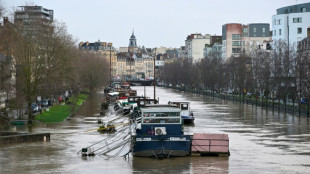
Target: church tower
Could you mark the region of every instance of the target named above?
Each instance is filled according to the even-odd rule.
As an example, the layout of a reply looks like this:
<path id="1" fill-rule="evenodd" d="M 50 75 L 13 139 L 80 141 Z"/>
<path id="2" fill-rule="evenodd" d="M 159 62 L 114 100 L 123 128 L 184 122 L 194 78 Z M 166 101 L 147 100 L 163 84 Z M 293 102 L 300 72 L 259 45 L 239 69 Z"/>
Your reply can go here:
<path id="1" fill-rule="evenodd" d="M 134 31 L 133 31 L 131 36 L 129 40 L 129 45 L 128 50 L 132 52 L 133 51 L 139 49 L 137 47 L 136 38 L 134 34 Z"/>

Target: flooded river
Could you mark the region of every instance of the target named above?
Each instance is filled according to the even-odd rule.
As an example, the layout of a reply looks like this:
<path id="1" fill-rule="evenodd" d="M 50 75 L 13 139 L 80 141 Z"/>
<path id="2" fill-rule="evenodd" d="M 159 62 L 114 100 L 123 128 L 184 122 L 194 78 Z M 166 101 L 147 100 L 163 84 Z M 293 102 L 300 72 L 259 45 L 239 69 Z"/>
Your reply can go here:
<path id="1" fill-rule="evenodd" d="M 186 134 L 199 133 L 225 133 L 229 135 L 231 157 L 191 157 L 173 158 L 162 160 L 147 158 L 130 157 L 125 160 L 121 154 L 128 152 L 128 147 L 119 155 L 112 158 L 104 155 L 97 155 L 93 157 L 82 157 L 76 153 L 81 149 L 112 135 L 113 134 L 101 134 L 94 130 L 98 128 L 96 121 L 99 111 L 99 107 L 102 96 L 101 92 L 83 105 L 77 115 L 72 120 L 51 124 L 41 124 L 31 127 L 24 126 L 18 127 L 13 126 L 9 128 L 10 131 L 37 132 L 51 132 L 51 142 L 28 143 L 0 146 L 0 174 L 19 173 L 94 173 L 309 173 L 310 169 L 310 118 L 263 110 L 259 107 L 211 98 L 164 88 L 156 88 L 156 94 L 162 104 L 172 101 L 190 101 L 195 118 L 195 125 L 183 127 Z M 153 98 L 153 87 L 146 87 L 146 95 Z M 144 87 L 134 87 L 140 96 L 144 94 Z M 114 113 L 110 112 L 104 119 L 108 119 Z"/>

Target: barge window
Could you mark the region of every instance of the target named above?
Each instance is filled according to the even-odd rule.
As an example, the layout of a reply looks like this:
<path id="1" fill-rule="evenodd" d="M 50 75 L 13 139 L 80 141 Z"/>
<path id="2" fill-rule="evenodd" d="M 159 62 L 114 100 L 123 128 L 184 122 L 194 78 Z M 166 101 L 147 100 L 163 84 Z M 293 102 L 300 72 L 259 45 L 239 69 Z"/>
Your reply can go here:
<path id="1" fill-rule="evenodd" d="M 152 118 L 148 119 L 144 119 L 143 122 L 144 123 L 148 123 L 161 124 L 174 123 L 178 123 L 179 125 L 180 121 L 181 123 L 180 118 Z"/>
<path id="2" fill-rule="evenodd" d="M 186 104 L 182 104 L 181 107 L 182 110 L 188 110 L 188 105 Z"/>
<path id="3" fill-rule="evenodd" d="M 178 112 L 145 112 L 144 114 L 143 112 L 143 117 L 179 117 L 180 115 L 180 113 Z"/>

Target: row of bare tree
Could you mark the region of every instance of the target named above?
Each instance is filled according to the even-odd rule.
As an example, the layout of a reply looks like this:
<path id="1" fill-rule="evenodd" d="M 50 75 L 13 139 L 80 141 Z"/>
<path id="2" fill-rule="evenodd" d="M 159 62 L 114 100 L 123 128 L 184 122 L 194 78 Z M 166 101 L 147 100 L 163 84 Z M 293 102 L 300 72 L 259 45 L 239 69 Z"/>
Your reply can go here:
<path id="1" fill-rule="evenodd" d="M 10 71 L 12 79 L 9 83 L 2 81 L 2 88 L 0 91 L 4 91 L 11 96 L 17 96 L 11 104 L 11 107 L 19 108 L 20 112 L 24 112 L 25 104 L 27 104 L 29 122 L 33 119 L 31 113 L 31 103 L 35 101 L 38 95 L 44 98 L 56 98 L 68 89 L 74 91 L 88 89 L 92 92 L 97 88 L 108 83 L 108 64 L 105 60 L 90 52 L 81 51 L 77 49 L 75 42 L 71 35 L 67 31 L 66 26 L 62 23 L 55 22 L 40 28 L 43 25 L 39 25 L 32 26 L 32 33 L 25 29 L 26 25 L 19 25 L 8 22 L 0 27 L 0 53 L 10 59 L 10 68 L 5 69 L 1 69 L 1 74 L 6 73 L 3 71 Z M 39 27 L 34 29 L 35 26 Z M 9 85 L 3 85 L 5 83 Z"/>
<path id="2" fill-rule="evenodd" d="M 282 101 L 286 105 L 289 99 L 293 104 L 296 100 L 300 101 L 303 98 L 310 99 L 310 60 L 309 53 L 305 51 L 295 51 L 293 46 L 288 45 L 285 41 L 277 41 L 274 45 L 274 49 L 269 51 L 257 49 L 251 52 L 251 55 L 242 55 L 238 57 L 233 57 L 224 62 L 223 60 L 215 55 L 210 54 L 198 63 L 194 64 L 188 63 L 188 60 L 178 60 L 165 65 L 160 74 L 160 79 L 163 83 L 190 88 L 207 89 L 216 92 L 233 92 L 241 96 L 245 96 L 246 94 L 254 96 L 263 100 L 273 99 L 277 99 Z"/>

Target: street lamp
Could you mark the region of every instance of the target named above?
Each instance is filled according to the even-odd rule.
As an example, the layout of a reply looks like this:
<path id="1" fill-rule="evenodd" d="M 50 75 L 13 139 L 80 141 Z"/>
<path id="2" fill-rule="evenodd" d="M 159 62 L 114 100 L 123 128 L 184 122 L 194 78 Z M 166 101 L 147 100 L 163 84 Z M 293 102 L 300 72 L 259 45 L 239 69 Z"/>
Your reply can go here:
<path id="1" fill-rule="evenodd" d="M 112 60 L 111 55 L 112 43 L 107 44 L 109 45 L 110 49 L 110 86 L 112 86 L 112 69 L 111 62 L 112 64 L 111 60 L 112 62 L 111 58 Z"/>
<path id="2" fill-rule="evenodd" d="M 153 84 L 154 82 L 154 102 L 156 98 L 156 89 L 155 91 L 156 81 L 155 70 L 155 66 L 156 52 L 157 48 L 155 46 L 155 52 L 153 65 L 154 75 L 153 82 L 154 80 Z"/>

